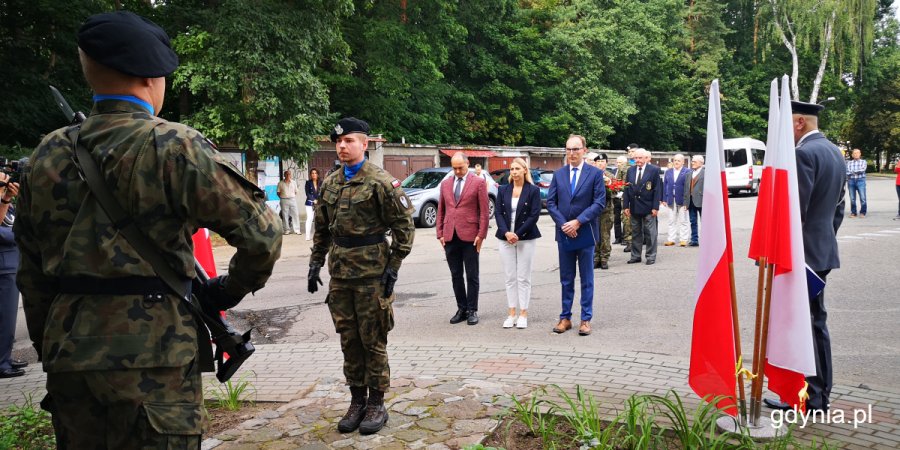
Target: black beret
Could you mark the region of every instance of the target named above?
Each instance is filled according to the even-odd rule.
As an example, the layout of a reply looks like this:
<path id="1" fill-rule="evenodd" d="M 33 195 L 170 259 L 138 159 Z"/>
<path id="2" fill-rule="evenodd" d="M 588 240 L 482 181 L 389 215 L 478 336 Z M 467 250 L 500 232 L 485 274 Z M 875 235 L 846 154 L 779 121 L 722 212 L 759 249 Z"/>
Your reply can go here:
<path id="1" fill-rule="evenodd" d="M 603 160 L 608 161 L 608 156 L 604 153 L 600 153 L 595 160 L 596 161 Z"/>
<path id="2" fill-rule="evenodd" d="M 825 107 L 823 105 L 807 103 L 796 101 L 791 101 L 791 105 L 792 113 L 796 114 L 817 116 Z"/>
<path id="3" fill-rule="evenodd" d="M 332 142 L 336 142 L 338 137 L 348 134 L 355 133 L 360 133 L 368 135 L 370 130 L 369 126 L 365 121 L 352 117 L 348 117 L 346 118 L 340 119 L 331 132 L 330 137 Z"/>
<path id="4" fill-rule="evenodd" d="M 118 11 L 90 16 L 79 29 L 77 40 L 78 47 L 98 63 L 128 75 L 144 78 L 155 78 L 170 75 L 178 66 L 178 57 L 172 49 L 169 38 L 163 29 L 149 20 L 128 11 Z"/>

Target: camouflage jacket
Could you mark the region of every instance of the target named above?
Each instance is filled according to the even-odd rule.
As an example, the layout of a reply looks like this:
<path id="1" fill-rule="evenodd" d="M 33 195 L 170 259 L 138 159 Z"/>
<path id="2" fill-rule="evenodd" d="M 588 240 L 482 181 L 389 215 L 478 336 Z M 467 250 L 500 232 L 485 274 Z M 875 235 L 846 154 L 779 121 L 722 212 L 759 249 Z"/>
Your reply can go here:
<path id="1" fill-rule="evenodd" d="M 174 293 L 163 301 L 152 302 L 140 295 L 90 296 L 59 292 L 60 277 L 120 278 L 130 276 L 155 277 L 154 270 L 117 231 L 93 197 L 73 162 L 73 145 L 65 127 L 47 135 L 34 152 L 22 181 L 15 232 L 21 255 L 17 283 L 21 291 L 29 334 L 48 372 L 179 366 L 189 363 L 196 355 L 196 333 L 194 319 Z M 200 226 L 214 230 L 238 249 L 230 264 L 226 291 L 238 297 L 264 286 L 281 251 L 282 224 L 264 204 L 263 192 L 236 172 L 197 130 L 155 117 L 133 103 L 115 100 L 98 102 L 80 130 L 79 143 L 90 151 L 114 196 L 151 242 L 157 243 L 168 264 L 185 279 L 195 277 L 192 235 Z"/>
<path id="2" fill-rule="evenodd" d="M 329 252 L 328 269 L 332 278 L 343 279 L 375 278 L 381 276 L 387 266 L 399 269 L 403 260 L 411 251 L 415 231 L 411 214 L 413 209 L 399 182 L 382 169 L 366 161 L 351 181 L 346 181 L 343 170 L 337 170 L 325 178 L 321 188 L 319 201 L 316 206 L 314 244 L 310 263 L 323 265 L 326 256 Z M 358 237 L 383 234 L 389 230 L 391 234 L 390 246 L 386 243 L 350 248 L 333 245 L 333 237 Z"/>

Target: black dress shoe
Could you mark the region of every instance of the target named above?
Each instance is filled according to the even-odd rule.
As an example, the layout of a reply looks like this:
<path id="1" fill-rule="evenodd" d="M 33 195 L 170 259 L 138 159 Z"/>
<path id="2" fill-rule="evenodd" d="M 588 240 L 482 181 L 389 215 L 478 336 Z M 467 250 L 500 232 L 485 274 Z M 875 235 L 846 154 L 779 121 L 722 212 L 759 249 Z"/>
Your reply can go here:
<path id="1" fill-rule="evenodd" d="M 653 265 L 655 262 L 655 260 L 647 260 L 645 264 L 648 265 Z"/>
<path id="2" fill-rule="evenodd" d="M 467 319 L 467 315 L 466 311 L 460 309 L 456 313 L 450 320 L 450 324 L 456 324 L 461 322 Z"/>
<path id="3" fill-rule="evenodd" d="M 698 247 L 700 243 L 692 242 L 688 244 L 688 246 L 693 247 Z"/>
<path id="4" fill-rule="evenodd" d="M 478 316 L 476 311 L 472 311 L 468 313 L 467 318 L 467 324 L 470 325 L 474 325 L 478 324 L 479 320 Z"/>
<path id="5" fill-rule="evenodd" d="M 609 269 L 608 268 L 608 266 L 607 262 L 601 262 L 600 265 L 600 269 L 605 270 Z"/>
<path id="6" fill-rule="evenodd" d="M 0 378 L 11 378 L 25 375 L 25 371 L 22 369 L 12 368 L 10 369 L 0 370 Z"/>
<path id="7" fill-rule="evenodd" d="M 10 361 L 10 365 L 11 365 L 13 369 L 21 369 L 27 367 L 29 363 L 25 361 L 15 359 L 11 359 Z"/>
<path id="8" fill-rule="evenodd" d="M 624 245 L 624 241 L 622 239 L 618 239 L 613 242 L 613 244 L 615 244 Z"/>
<path id="9" fill-rule="evenodd" d="M 768 398 L 764 398 L 763 403 L 768 407 L 772 409 L 781 410 L 788 410 L 793 409 L 790 405 L 786 403 L 779 400 Z"/>
<path id="10" fill-rule="evenodd" d="M 641 263 L 641 259 L 640 258 L 634 259 L 634 258 L 627 261 L 627 264 Z"/>

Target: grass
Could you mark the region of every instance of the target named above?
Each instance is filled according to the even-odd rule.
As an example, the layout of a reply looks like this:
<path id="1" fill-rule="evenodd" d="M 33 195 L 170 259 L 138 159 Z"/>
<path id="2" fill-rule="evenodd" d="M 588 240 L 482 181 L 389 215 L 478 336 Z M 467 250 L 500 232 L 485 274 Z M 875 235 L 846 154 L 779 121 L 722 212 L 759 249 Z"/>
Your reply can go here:
<path id="1" fill-rule="evenodd" d="M 253 404 L 253 401 L 248 398 L 256 392 L 250 381 L 246 380 L 249 373 L 245 373 L 236 381 L 229 380 L 219 385 L 214 389 L 209 389 L 208 393 L 216 407 L 230 411 L 237 411 L 245 404 Z"/>
<path id="2" fill-rule="evenodd" d="M 26 394 L 24 406 L 11 406 L 5 411 L 0 413 L 0 450 L 15 449 L 30 449 L 39 450 L 57 448 L 49 414 L 41 409 L 33 400 L 32 394 Z"/>
<path id="3" fill-rule="evenodd" d="M 523 439 L 540 442 L 536 445 L 546 449 L 628 449 L 637 450 L 660 449 L 748 450 L 761 448 L 769 450 L 808 449 L 831 449 L 836 447 L 823 439 L 805 443 L 797 440 L 793 435 L 793 427 L 788 429 L 783 436 L 765 443 L 755 443 L 746 430 L 742 429 L 741 434 L 718 433 L 716 420 L 725 413 L 716 406 L 718 398 L 709 403 L 702 402 L 694 409 L 689 409 L 676 392 L 671 391 L 665 395 L 633 395 L 627 399 L 621 411 L 611 419 L 601 417 L 600 406 L 594 397 L 577 385 L 573 396 L 555 384 L 551 389 L 557 400 L 549 399 L 547 389 L 540 389 L 525 400 L 512 396 L 512 405 L 506 413 L 505 439 L 498 434 L 499 441 L 510 447 L 519 447 L 517 442 L 510 434 L 510 428 L 521 423 L 527 431 Z M 469 446 L 472 450 L 485 448 Z"/>

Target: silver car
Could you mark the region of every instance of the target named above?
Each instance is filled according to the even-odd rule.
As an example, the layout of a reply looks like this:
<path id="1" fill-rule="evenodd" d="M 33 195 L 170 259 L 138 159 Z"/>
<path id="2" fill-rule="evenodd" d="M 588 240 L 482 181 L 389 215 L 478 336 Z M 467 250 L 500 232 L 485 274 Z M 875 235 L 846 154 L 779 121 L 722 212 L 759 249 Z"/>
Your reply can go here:
<path id="1" fill-rule="evenodd" d="M 451 167 L 439 167 L 422 169 L 412 174 L 402 182 L 402 187 L 410 199 L 414 207 L 413 218 L 418 226 L 429 228 L 435 226 L 437 218 L 437 207 L 440 194 L 440 183 L 445 179 L 451 177 L 453 172 Z M 481 173 L 488 186 L 489 208 L 489 217 L 493 218 L 498 189 L 498 185 L 485 170 Z M 469 171 L 474 174 L 475 170 L 470 167 Z"/>

